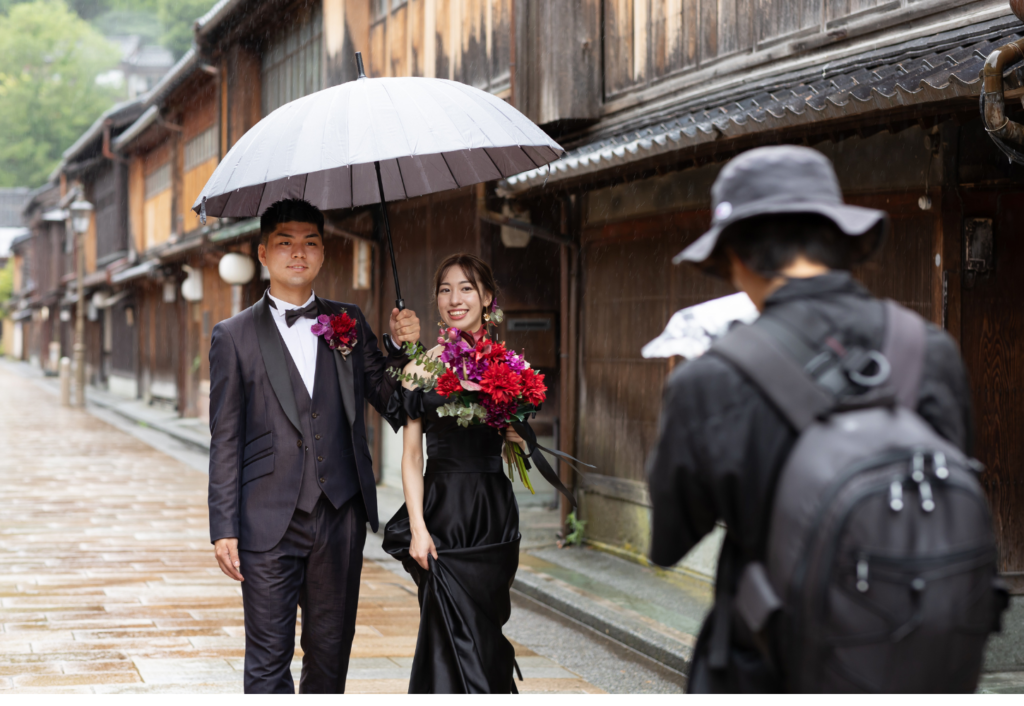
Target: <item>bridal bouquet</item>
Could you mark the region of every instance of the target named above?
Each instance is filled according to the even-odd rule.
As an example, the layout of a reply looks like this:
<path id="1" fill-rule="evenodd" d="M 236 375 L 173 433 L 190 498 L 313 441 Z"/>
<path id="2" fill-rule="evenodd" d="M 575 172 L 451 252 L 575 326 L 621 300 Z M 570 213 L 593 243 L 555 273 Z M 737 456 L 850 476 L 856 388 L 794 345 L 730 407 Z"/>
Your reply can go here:
<path id="1" fill-rule="evenodd" d="M 523 356 L 486 337 L 475 343 L 457 328 L 441 329 L 438 342 L 442 347 L 440 355 L 433 359 L 421 348 L 411 355 L 413 362 L 425 370 L 429 377 L 400 372 L 399 378 L 410 382 L 424 390 L 434 389 L 448 401 L 437 410 L 439 417 L 451 417 L 462 427 L 484 424 L 500 430 L 518 422 L 522 422 L 539 408 L 546 398 L 545 376 L 533 370 Z M 514 478 L 511 469 L 515 468 L 525 486 L 533 493 L 523 452 L 518 445 L 505 442 L 505 454 L 510 464 L 510 479 Z"/>

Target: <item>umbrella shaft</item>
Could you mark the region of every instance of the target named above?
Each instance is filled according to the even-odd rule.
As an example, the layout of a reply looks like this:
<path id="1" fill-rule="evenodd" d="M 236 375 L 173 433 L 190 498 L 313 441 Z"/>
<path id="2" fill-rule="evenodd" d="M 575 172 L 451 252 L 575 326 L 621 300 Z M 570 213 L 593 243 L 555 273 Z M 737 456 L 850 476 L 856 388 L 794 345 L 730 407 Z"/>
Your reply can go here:
<path id="1" fill-rule="evenodd" d="M 405 306 L 400 290 L 399 280 L 395 253 L 387 211 L 380 166 L 380 162 L 374 162 L 379 192 L 383 222 L 387 238 L 391 261 L 396 292 L 396 307 L 400 310 L 404 310 Z"/>

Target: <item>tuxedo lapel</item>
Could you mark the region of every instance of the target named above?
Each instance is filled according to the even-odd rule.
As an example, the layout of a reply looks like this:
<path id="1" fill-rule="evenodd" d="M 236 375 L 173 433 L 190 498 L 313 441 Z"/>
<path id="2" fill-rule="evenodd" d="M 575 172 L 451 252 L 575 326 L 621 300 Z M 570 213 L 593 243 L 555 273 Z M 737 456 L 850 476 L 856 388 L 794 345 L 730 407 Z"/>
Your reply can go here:
<path id="1" fill-rule="evenodd" d="M 301 435 L 297 406 L 289 375 L 282 341 L 270 310 L 269 291 L 252 308 L 256 333 L 265 368 L 273 390 L 288 419 Z"/>
<path id="2" fill-rule="evenodd" d="M 343 357 L 339 350 L 334 350 L 333 355 L 337 371 L 341 397 L 345 411 L 350 424 L 354 428 L 356 421 L 353 360 L 356 351 L 351 352 L 348 357 Z M 339 315 L 333 306 L 324 300 L 318 298 L 319 310 L 326 312 L 330 315 Z"/>

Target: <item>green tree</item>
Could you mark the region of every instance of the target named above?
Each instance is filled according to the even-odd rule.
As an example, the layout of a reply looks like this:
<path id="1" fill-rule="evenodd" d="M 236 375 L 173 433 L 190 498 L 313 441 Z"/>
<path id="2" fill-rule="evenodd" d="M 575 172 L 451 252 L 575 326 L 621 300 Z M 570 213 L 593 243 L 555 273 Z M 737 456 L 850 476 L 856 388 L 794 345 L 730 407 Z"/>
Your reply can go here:
<path id="1" fill-rule="evenodd" d="M 11 6 L 6 16 L 0 15 L 0 126 L 0 186 L 43 184 L 63 153 L 114 100 L 115 92 L 96 84 L 95 76 L 119 63 L 119 51 L 60 0 L 36 0 Z"/>
<path id="2" fill-rule="evenodd" d="M 176 59 L 181 57 L 191 46 L 193 39 L 193 26 L 196 20 L 206 13 L 214 5 L 214 0 L 159 0 L 158 16 L 164 28 L 164 33 L 161 43 L 173 52 Z"/>
<path id="3" fill-rule="evenodd" d="M 13 293 L 13 278 L 15 262 L 14 258 L 10 256 L 4 268 L 0 270 L 0 317 L 5 313 L 7 304 Z"/>

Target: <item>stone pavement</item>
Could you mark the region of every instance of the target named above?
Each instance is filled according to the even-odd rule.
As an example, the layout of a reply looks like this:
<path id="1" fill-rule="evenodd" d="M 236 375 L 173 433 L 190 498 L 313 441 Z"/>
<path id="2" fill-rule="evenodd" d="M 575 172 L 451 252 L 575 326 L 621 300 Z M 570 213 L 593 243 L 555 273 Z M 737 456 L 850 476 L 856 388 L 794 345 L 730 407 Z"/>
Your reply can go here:
<path id="1" fill-rule="evenodd" d="M 244 635 L 240 588 L 217 570 L 208 539 L 205 475 L 83 411 L 63 408 L 49 389 L 0 365 L 0 625 L 0 692 L 194 693 L 241 692 Z M 349 678 L 351 693 L 405 693 L 418 622 L 418 608 L 411 580 L 368 558 L 363 572 L 358 623 Z M 516 644 L 526 681 L 519 686 L 522 692 L 597 693 L 599 689 L 553 661 Z"/>

